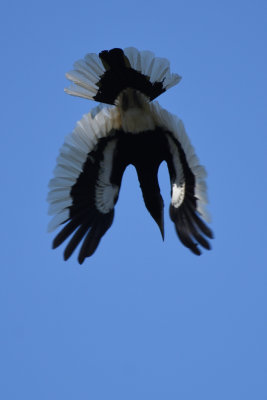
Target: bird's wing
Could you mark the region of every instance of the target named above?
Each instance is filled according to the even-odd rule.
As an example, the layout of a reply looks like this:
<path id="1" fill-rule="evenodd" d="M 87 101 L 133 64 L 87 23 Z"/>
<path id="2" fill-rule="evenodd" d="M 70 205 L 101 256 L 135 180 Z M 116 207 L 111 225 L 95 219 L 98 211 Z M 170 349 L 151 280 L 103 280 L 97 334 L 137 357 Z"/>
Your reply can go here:
<path id="1" fill-rule="evenodd" d="M 206 171 L 199 161 L 187 135 L 182 121 L 175 116 L 160 107 L 158 103 L 154 102 L 150 107 L 157 125 L 166 131 L 167 145 L 169 150 L 167 153 L 166 159 L 170 175 L 171 185 L 170 219 L 174 222 L 176 231 L 182 243 L 187 247 L 195 254 L 200 255 L 201 253 L 198 244 L 207 249 L 211 249 L 207 238 L 213 238 L 212 232 L 203 220 L 209 223 L 209 216 L 205 207 L 207 203 Z"/>
<path id="2" fill-rule="evenodd" d="M 57 165 L 54 171 L 54 178 L 49 182 L 50 191 L 47 199 L 50 204 L 49 214 L 54 216 L 47 229 L 51 231 L 65 224 L 53 241 L 53 248 L 57 247 L 72 235 L 64 253 L 64 260 L 68 259 L 79 244 L 83 240 L 78 259 L 81 264 L 87 256 L 88 257 L 93 254 L 102 237 L 112 224 L 114 215 L 114 206 L 117 201 L 123 169 L 117 168 L 118 173 L 115 180 L 111 178 L 117 144 L 116 131 L 120 125 L 119 117 L 116 108 L 102 108 L 85 115 L 77 124 L 75 129 L 65 140 L 57 160 Z"/>

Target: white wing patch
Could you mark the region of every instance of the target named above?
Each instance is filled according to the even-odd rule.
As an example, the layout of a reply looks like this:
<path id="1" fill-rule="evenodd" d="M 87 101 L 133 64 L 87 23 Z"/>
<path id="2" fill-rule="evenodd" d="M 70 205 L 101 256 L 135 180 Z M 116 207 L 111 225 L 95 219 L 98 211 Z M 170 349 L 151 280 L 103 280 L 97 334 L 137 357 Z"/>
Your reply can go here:
<path id="1" fill-rule="evenodd" d="M 180 160 L 179 152 L 173 140 L 170 136 L 166 136 L 169 143 L 169 147 L 172 155 L 173 157 L 173 162 L 175 170 L 176 179 L 172 186 L 172 199 L 171 201 L 173 206 L 176 208 L 180 207 L 184 200 L 185 194 L 185 181 L 184 177 L 183 170 Z"/>
<path id="2" fill-rule="evenodd" d="M 120 125 L 120 119 L 118 111 L 113 107 L 102 109 L 96 113 L 93 109 L 92 113 L 85 114 L 81 120 L 77 124 L 73 132 L 65 138 L 65 142 L 60 150 L 60 153 L 57 159 L 57 165 L 54 171 L 54 178 L 50 179 L 49 186 L 50 190 L 48 194 L 47 200 L 50 204 L 48 212 L 50 215 L 54 215 L 48 226 L 48 231 L 52 231 L 69 218 L 69 208 L 72 204 L 71 191 L 73 185 L 74 185 L 83 169 L 83 166 L 88 157 L 97 144 L 98 140 L 109 135 L 112 129 L 119 129 Z"/>
<path id="3" fill-rule="evenodd" d="M 183 203 L 185 195 L 185 182 L 184 182 L 181 184 L 177 185 L 177 183 L 174 183 L 172 187 L 172 205 L 176 208 L 181 207 L 179 206 Z"/>
<path id="4" fill-rule="evenodd" d="M 113 159 L 117 141 L 116 139 L 109 141 L 103 152 L 103 159 L 100 164 L 100 168 L 99 175 L 97 181 L 95 195 L 95 204 L 97 209 L 104 214 L 109 212 L 113 209 L 115 201 L 116 195 L 117 197 L 119 191 L 119 187 L 110 183 L 110 176 L 112 171 Z"/>
<path id="5" fill-rule="evenodd" d="M 197 210 L 204 220 L 210 223 L 210 217 L 208 212 L 206 209 L 206 205 L 208 201 L 207 196 L 207 188 L 205 180 L 206 176 L 206 170 L 200 163 L 198 158 L 195 153 L 195 151 L 186 132 L 182 121 L 177 117 L 161 107 L 157 102 L 150 103 L 151 112 L 153 113 L 156 125 L 172 133 L 174 137 L 178 140 L 185 154 L 187 162 L 191 170 L 195 177 L 195 181 L 196 181 L 194 194 L 197 200 Z M 179 190 L 175 188 L 176 196 L 181 200 L 182 189 L 179 181 L 175 182 Z M 179 201 L 174 203 L 179 205 Z M 176 164 L 179 165 L 180 161 Z"/>

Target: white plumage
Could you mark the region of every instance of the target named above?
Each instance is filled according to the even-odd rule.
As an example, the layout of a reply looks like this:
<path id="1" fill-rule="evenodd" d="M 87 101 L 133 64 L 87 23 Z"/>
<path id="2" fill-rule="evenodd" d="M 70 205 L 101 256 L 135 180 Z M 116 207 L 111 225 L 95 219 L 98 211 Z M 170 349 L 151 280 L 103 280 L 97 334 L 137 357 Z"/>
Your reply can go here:
<path id="1" fill-rule="evenodd" d="M 119 190 L 118 185 L 110 184 L 113 159 L 114 159 L 114 153 L 116 150 L 117 141 L 115 138 L 112 140 L 110 140 L 103 152 L 103 158 L 99 166 L 99 173 L 98 178 L 96 183 L 95 194 L 95 204 L 97 209 L 101 212 L 105 214 L 111 211 L 114 207 L 115 199 L 118 194 Z"/>
<path id="2" fill-rule="evenodd" d="M 151 82 L 153 83 L 157 81 L 159 82 L 163 81 L 164 88 L 168 89 L 177 84 L 178 84 L 181 78 L 178 74 L 170 74 L 170 64 L 168 60 L 164 58 L 155 57 L 154 53 L 150 51 L 139 51 L 133 47 L 129 47 L 124 49 L 124 53 L 128 59 L 132 68 L 136 70 L 149 77 Z"/>
<path id="3" fill-rule="evenodd" d="M 84 59 L 76 61 L 74 64 L 75 69 L 66 73 L 67 80 L 68 79 L 74 83 L 67 88 L 65 88 L 65 92 L 71 95 L 89 99 L 94 99 L 94 96 L 97 94 L 98 90 L 97 82 L 99 81 L 99 77 L 106 72 L 100 57 L 93 53 L 88 53 Z M 125 55 L 128 58 L 131 68 L 142 73 L 143 75 L 148 76 L 151 82 L 163 82 L 164 89 L 168 89 L 177 84 L 178 84 L 181 78 L 178 74 L 171 74 L 169 61 L 167 59 L 155 57 L 153 52 L 149 51 L 143 51 L 139 52 L 135 47 L 129 47 L 123 50 Z"/>
<path id="4" fill-rule="evenodd" d="M 206 178 L 207 174 L 205 168 L 201 165 L 193 147 L 187 134 L 186 133 L 183 122 L 176 116 L 163 109 L 156 101 L 150 105 L 152 106 L 155 120 L 158 126 L 160 126 L 172 133 L 173 135 L 178 141 L 183 149 L 189 166 L 195 176 L 196 180 L 196 185 L 195 196 L 197 199 L 197 210 L 206 221 L 210 223 L 210 217 L 205 207 L 207 200 L 207 187 L 204 179 Z M 179 160 L 179 156 L 176 148 L 174 148 L 176 153 L 172 155 L 177 159 L 176 166 L 177 170 L 179 170 L 178 177 L 181 173 L 181 165 Z M 179 178 L 177 183 L 176 184 L 179 188 Z"/>

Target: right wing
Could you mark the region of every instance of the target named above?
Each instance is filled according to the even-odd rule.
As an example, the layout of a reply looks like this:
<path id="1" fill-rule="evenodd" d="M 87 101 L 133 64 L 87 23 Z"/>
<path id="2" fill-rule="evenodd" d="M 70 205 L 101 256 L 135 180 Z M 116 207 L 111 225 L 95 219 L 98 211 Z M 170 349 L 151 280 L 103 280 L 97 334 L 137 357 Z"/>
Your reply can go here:
<path id="1" fill-rule="evenodd" d="M 171 183 L 171 193 L 170 218 L 174 223 L 177 234 L 182 243 L 196 255 L 201 254 L 198 244 L 208 250 L 211 248 L 207 238 L 213 238 L 213 233 L 203 220 L 209 221 L 209 216 L 205 208 L 207 201 L 207 191 L 205 179 L 206 173 L 204 167 L 200 164 L 198 159 L 187 135 L 182 121 L 175 116 L 160 107 L 158 103 L 154 102 L 150 107 L 157 125 L 165 130 L 168 150 L 166 155 L 166 159 L 169 171 Z"/>

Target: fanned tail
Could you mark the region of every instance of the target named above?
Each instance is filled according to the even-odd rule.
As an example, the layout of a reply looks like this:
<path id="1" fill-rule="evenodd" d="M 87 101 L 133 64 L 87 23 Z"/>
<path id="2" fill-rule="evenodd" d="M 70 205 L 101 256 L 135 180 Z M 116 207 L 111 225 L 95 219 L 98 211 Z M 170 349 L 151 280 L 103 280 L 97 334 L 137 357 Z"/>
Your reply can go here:
<path id="1" fill-rule="evenodd" d="M 151 101 L 157 97 L 162 93 L 178 83 L 181 79 L 180 75 L 171 73 L 168 59 L 155 57 L 153 53 L 149 51 L 138 51 L 135 47 L 130 47 L 123 50 L 118 48 L 101 51 L 99 55 L 93 54 L 88 54 L 81 60 L 77 61 L 74 65 L 74 70 L 67 73 L 66 77 L 74 83 L 64 91 L 67 93 L 76 96 L 94 100 L 103 103 L 110 104 L 114 104 L 119 94 L 126 88 L 132 88 L 141 92 Z"/>

